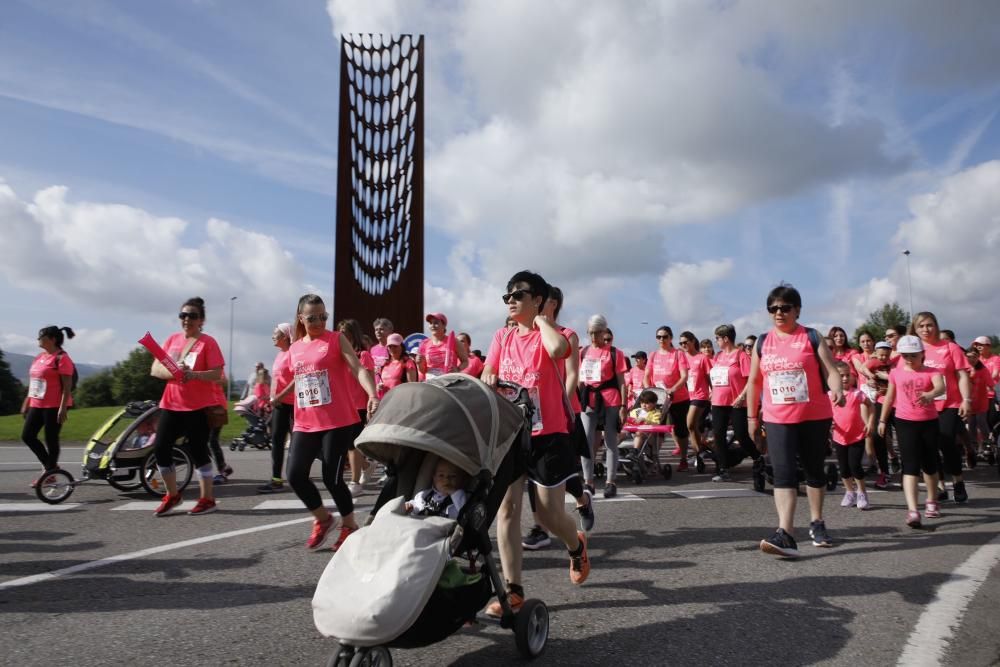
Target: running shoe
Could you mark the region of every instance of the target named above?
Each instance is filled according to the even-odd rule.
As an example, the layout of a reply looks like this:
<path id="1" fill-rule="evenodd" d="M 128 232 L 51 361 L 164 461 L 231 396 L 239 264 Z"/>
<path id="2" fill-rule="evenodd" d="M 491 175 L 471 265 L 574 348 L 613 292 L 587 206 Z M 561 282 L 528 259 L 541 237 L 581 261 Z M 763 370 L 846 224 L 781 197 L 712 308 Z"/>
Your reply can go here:
<path id="1" fill-rule="evenodd" d="M 724 470 L 720 470 L 718 474 L 712 477 L 712 482 L 728 482 L 732 479 L 728 471 Z"/>
<path id="2" fill-rule="evenodd" d="M 585 493 L 588 493 L 592 497 L 596 495 L 596 490 L 594 484 L 590 484 L 584 483 L 584 489 Z"/>
<path id="3" fill-rule="evenodd" d="M 858 501 L 858 497 L 856 493 L 852 491 L 846 491 L 840 505 L 843 507 L 851 507 L 855 505 Z"/>
<path id="4" fill-rule="evenodd" d="M 359 483 L 363 486 L 369 484 L 371 480 L 367 470 L 362 472 Z"/>
<path id="5" fill-rule="evenodd" d="M 341 526 L 339 538 L 331 548 L 331 551 L 336 552 L 341 548 L 350 535 L 357 531 L 358 527 L 353 527 Z"/>
<path id="6" fill-rule="evenodd" d="M 682 460 L 677 464 L 676 471 L 679 472 L 687 472 L 689 469 L 689 465 L 686 460 Z"/>
<path id="7" fill-rule="evenodd" d="M 590 571 L 590 566 L 589 557 L 587 551 L 587 536 L 582 532 L 578 532 L 578 538 L 580 544 L 576 553 L 570 551 L 570 579 L 573 584 L 580 585 L 585 582 L 589 575 Z"/>
<path id="8" fill-rule="evenodd" d="M 967 502 L 969 497 L 965 487 L 964 480 L 959 482 L 954 482 L 953 484 L 954 498 L 957 503 L 963 503 Z"/>
<path id="9" fill-rule="evenodd" d="M 681 452 L 680 447 L 676 447 L 671 453 L 672 456 L 677 457 L 681 455 Z"/>
<path id="10" fill-rule="evenodd" d="M 163 497 L 161 503 L 155 511 L 155 516 L 159 517 L 167 514 L 175 507 L 181 503 L 182 497 L 180 493 L 178 493 L 173 495 L 167 494 Z"/>
<path id="11" fill-rule="evenodd" d="M 515 614 L 521 610 L 524 602 L 524 596 L 517 593 L 510 591 L 507 594 L 508 603 Z M 486 615 L 493 618 L 501 618 L 503 613 L 503 609 L 498 599 L 492 601 L 487 607 L 485 611 Z"/>
<path id="12" fill-rule="evenodd" d="M 551 539 L 547 532 L 536 524 L 522 540 L 522 544 L 523 548 L 532 551 L 544 548 L 551 544 Z"/>
<path id="13" fill-rule="evenodd" d="M 949 494 L 948 489 L 943 487 L 939 489 L 937 497 L 937 502 L 947 501 L 949 498 Z"/>
<path id="14" fill-rule="evenodd" d="M 329 535 L 330 530 L 335 526 L 335 517 L 329 514 L 326 521 L 314 520 L 312 533 L 306 543 L 307 548 L 313 550 L 319 549 L 326 541 Z"/>
<path id="15" fill-rule="evenodd" d="M 213 485 L 220 485 L 225 483 L 228 481 L 226 476 L 222 472 L 214 476 L 212 481 Z"/>
<path id="16" fill-rule="evenodd" d="M 284 490 L 284 483 L 282 479 L 273 478 L 272 480 L 257 488 L 257 493 L 266 494 L 280 492 Z"/>
<path id="17" fill-rule="evenodd" d="M 761 541 L 760 544 L 760 550 L 765 553 L 788 558 L 797 558 L 799 554 L 796 543 L 793 537 L 779 527 L 772 536 Z"/>
<path id="18" fill-rule="evenodd" d="M 890 469 L 893 474 L 898 474 L 901 470 L 901 463 L 899 457 L 891 457 L 890 460 Z"/>
<path id="19" fill-rule="evenodd" d="M 356 498 L 363 494 L 364 490 L 361 484 L 355 482 L 351 482 L 347 485 L 352 496 Z"/>
<path id="20" fill-rule="evenodd" d="M 603 498 L 608 499 L 615 498 L 617 495 L 617 489 L 616 484 L 612 482 L 605 483 L 605 486 L 603 492 Z"/>
<path id="21" fill-rule="evenodd" d="M 924 516 L 927 518 L 940 518 L 941 515 L 938 504 L 935 502 L 926 502 Z"/>
<path id="22" fill-rule="evenodd" d="M 863 511 L 869 509 L 870 505 L 868 496 L 866 492 L 859 492 L 857 495 L 857 508 Z"/>
<path id="23" fill-rule="evenodd" d="M 921 527 L 921 517 L 919 511 L 908 511 L 906 520 L 906 524 L 910 527 L 915 529 Z"/>
<path id="24" fill-rule="evenodd" d="M 585 533 L 589 533 L 593 529 L 595 521 L 595 516 L 593 507 L 591 494 L 585 493 L 586 504 L 582 506 L 577 506 L 576 510 L 579 515 L 581 528 Z"/>
<path id="25" fill-rule="evenodd" d="M 234 472 L 232 467 L 228 465 L 227 464 L 221 472 L 226 478 L 230 477 L 233 473 Z"/>
<path id="26" fill-rule="evenodd" d="M 888 488 L 889 484 L 887 477 L 885 473 L 880 473 L 875 483 L 875 488 L 882 490 Z"/>
<path id="27" fill-rule="evenodd" d="M 810 522 L 809 536 L 812 540 L 812 544 L 817 547 L 829 548 L 833 546 L 833 542 L 828 533 L 824 521 L 821 520 Z"/>
<path id="28" fill-rule="evenodd" d="M 217 504 L 214 499 L 206 498 L 199 498 L 194 508 L 193 508 L 187 513 L 190 515 L 202 515 L 211 513 L 217 511 Z"/>

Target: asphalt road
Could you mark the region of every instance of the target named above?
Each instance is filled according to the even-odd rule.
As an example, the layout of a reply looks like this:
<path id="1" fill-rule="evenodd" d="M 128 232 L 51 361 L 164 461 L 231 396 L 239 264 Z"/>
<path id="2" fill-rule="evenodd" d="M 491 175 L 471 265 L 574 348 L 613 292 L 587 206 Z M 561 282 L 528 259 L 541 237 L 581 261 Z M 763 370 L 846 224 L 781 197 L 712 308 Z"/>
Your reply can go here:
<path id="1" fill-rule="evenodd" d="M 920 532 L 905 527 L 901 491 L 873 493 L 870 512 L 841 508 L 839 490 L 826 498 L 827 525 L 837 544 L 832 550 L 811 547 L 803 528 L 797 532 L 803 558 L 788 562 L 759 553 L 756 544 L 774 530 L 775 516 L 771 496 L 751 493 L 747 462 L 730 484 L 712 484 L 709 474 L 676 474 L 672 481 L 652 480 L 638 487 L 622 480 L 620 502 L 596 502 L 597 525 L 589 543 L 593 572 L 582 588 L 568 582 L 566 553 L 555 547 L 525 555 L 527 595 L 545 600 L 551 612 L 551 640 L 537 664 L 588 665 L 622 663 L 647 665 L 800 664 L 848 665 L 897 663 L 923 614 L 944 587 L 972 580 L 954 571 L 999 534 L 1000 480 L 994 467 L 969 472 L 969 504 L 944 503 L 942 517 Z M 0 443 L 0 663 L 14 665 L 322 665 L 335 644 L 313 628 L 310 599 L 330 552 L 309 552 L 302 546 L 311 528 L 303 509 L 256 509 L 263 501 L 295 499 L 290 492 L 262 497 L 253 490 L 267 475 L 268 452 L 230 453 L 235 476 L 219 489 L 220 511 L 209 516 L 154 518 L 151 509 L 122 509 L 149 498 L 142 493 L 119 493 L 102 481 L 83 484 L 59 511 L 47 511 L 26 485 L 38 470 L 28 450 L 14 443 Z M 958 623 L 949 609 L 930 626 L 944 631 L 945 664 L 1000 665 L 1000 570 L 995 563 L 982 574 L 986 581 L 958 608 L 968 608 Z M 431 648 L 393 653 L 397 665 L 505 665 L 519 661 L 512 634 L 490 625 L 464 630 Z M 741 497 L 687 498 L 677 493 L 721 489 L 743 491 Z M 79 565 L 86 569 L 15 586 L 11 582 Z M 63 466 L 76 473 L 82 449 L 65 449 Z M 94 561 L 137 552 L 140 556 L 92 567 Z M 808 524 L 805 499 L 801 496 L 798 525 Z M 359 501 L 371 505 L 374 487 Z"/>

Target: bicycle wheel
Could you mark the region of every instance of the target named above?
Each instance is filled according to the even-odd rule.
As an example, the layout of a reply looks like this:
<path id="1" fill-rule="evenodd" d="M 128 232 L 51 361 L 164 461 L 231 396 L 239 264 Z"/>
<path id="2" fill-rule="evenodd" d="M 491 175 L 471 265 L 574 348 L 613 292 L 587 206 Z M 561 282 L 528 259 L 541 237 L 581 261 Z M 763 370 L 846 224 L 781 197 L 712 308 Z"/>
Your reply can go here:
<path id="1" fill-rule="evenodd" d="M 158 497 L 166 496 L 166 487 L 156 463 L 155 453 L 150 453 L 143 462 L 140 475 L 140 480 L 143 487 L 149 494 Z M 184 448 L 175 446 L 173 456 L 173 463 L 176 475 L 178 492 L 183 491 L 191 480 L 193 472 L 193 465 L 188 454 Z"/>
<path id="2" fill-rule="evenodd" d="M 58 504 L 69 498 L 75 488 L 75 480 L 71 474 L 61 469 L 55 469 L 45 472 L 40 478 L 34 489 L 38 499 L 48 504 Z"/>

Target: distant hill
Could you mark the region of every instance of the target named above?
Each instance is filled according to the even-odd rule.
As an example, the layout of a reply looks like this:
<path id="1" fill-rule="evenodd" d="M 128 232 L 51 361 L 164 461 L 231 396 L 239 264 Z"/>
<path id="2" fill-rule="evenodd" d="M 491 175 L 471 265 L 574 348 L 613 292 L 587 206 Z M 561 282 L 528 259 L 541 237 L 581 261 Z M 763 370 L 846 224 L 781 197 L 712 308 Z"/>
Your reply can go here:
<path id="1" fill-rule="evenodd" d="M 9 352 L 4 350 L 4 359 L 9 363 L 13 376 L 26 384 L 30 366 L 35 356 L 26 355 Z M 100 372 L 110 367 L 100 365 L 80 363 L 76 365 L 79 376 L 81 380 Z"/>

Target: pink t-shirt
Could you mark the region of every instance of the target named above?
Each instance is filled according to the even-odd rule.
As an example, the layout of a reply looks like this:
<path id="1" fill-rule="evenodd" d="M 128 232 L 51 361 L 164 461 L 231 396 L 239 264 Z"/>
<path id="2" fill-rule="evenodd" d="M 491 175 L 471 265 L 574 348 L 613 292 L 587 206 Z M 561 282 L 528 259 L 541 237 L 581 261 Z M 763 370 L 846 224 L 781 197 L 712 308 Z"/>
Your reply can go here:
<path id="1" fill-rule="evenodd" d="M 775 328 L 767 334 L 761 349 L 760 368 L 763 378 L 763 416 L 766 423 L 791 424 L 832 418 L 832 405 L 822 386 L 819 362 L 811 344 L 805 327 L 799 325 L 790 335 L 782 335 Z"/>
<path id="2" fill-rule="evenodd" d="M 418 352 L 424 359 L 426 366 L 426 377 L 432 377 L 455 371 L 460 363 L 456 348 L 454 344 L 449 345 L 449 339 L 446 338 L 438 344 L 431 338 L 427 338 L 420 343 Z"/>
<path id="3" fill-rule="evenodd" d="M 408 357 L 398 360 L 390 360 L 382 367 L 381 378 L 383 388 L 380 397 L 385 395 L 389 390 L 403 383 L 405 379 L 404 376 L 407 371 L 411 369 L 415 370 L 416 366 L 412 359 Z"/>
<path id="4" fill-rule="evenodd" d="M 273 362 L 271 375 L 272 379 L 271 388 L 271 396 L 275 396 L 282 391 L 290 384 L 294 382 L 294 376 L 288 363 L 289 351 L 279 351 Z M 294 389 L 284 396 L 281 401 L 281 404 L 294 405 L 295 401 L 295 394 Z"/>
<path id="5" fill-rule="evenodd" d="M 845 391 L 843 407 L 831 403 L 833 415 L 833 440 L 836 444 L 845 446 L 854 444 L 864 439 L 864 432 L 865 424 L 861 412 L 861 406 L 866 403 L 870 403 L 869 399 L 859 389 Z"/>
<path id="6" fill-rule="evenodd" d="M 502 328 L 495 333 L 488 352 L 486 364 L 495 370 L 499 379 L 516 383 L 527 389 L 535 408 L 535 413 L 532 418 L 532 437 L 554 433 L 569 433 L 569 419 L 564 406 L 564 384 L 561 374 L 542 343 L 541 332 L 535 329 L 522 336 L 518 329 Z"/>
<path id="7" fill-rule="evenodd" d="M 611 346 L 600 348 L 593 346 L 588 346 L 581 350 L 580 379 L 586 385 L 596 387 L 611 380 L 618 374 L 625 374 L 627 369 L 624 353 L 616 349 L 616 360 L 611 360 Z M 622 398 L 620 389 L 612 386 L 601 390 L 605 407 L 622 407 Z"/>
<path id="8" fill-rule="evenodd" d="M 980 367 L 972 370 L 972 410 L 973 414 L 981 414 L 988 412 L 990 399 L 988 392 L 991 382 L 991 372 L 985 365 L 981 365 Z"/>
<path id="9" fill-rule="evenodd" d="M 214 382 L 199 380 L 184 382 L 172 379 L 167 382 L 160 403 L 161 408 L 176 411 L 193 411 L 219 404 L 218 385 Z M 179 358 L 187 344 L 186 335 L 180 332 L 170 335 L 162 346 L 164 351 L 178 362 L 185 362 L 190 370 L 203 371 L 224 367 L 224 358 L 218 343 L 209 335 L 201 334 L 184 360 Z"/>
<path id="10" fill-rule="evenodd" d="M 571 391 L 569 399 L 571 408 L 575 414 L 579 414 L 582 410 L 579 398 L 579 394 L 575 391 Z M 568 327 L 558 327 L 561 334 L 566 338 L 572 349 L 572 337 L 576 335 L 575 331 Z M 566 365 L 566 358 L 557 360 L 557 365 L 564 384 L 567 372 Z"/>
<path id="11" fill-rule="evenodd" d="M 636 365 L 626 372 L 625 377 L 626 385 L 628 389 L 629 403 L 629 408 L 634 404 L 638 396 L 644 388 L 644 383 L 645 369 L 641 369 Z"/>
<path id="12" fill-rule="evenodd" d="M 354 407 L 358 410 L 366 410 L 369 396 L 358 380 L 348 371 L 348 383 Z M 361 366 L 369 371 L 373 371 L 374 367 L 373 359 L 368 351 L 362 350 L 358 355 L 359 361 Z"/>
<path id="13" fill-rule="evenodd" d="M 29 369 L 28 407 L 33 408 L 58 408 L 61 402 L 62 390 L 61 376 L 72 376 L 74 371 L 74 365 L 69 355 L 64 352 L 53 354 L 42 352 L 33 361 Z M 66 407 L 73 406 L 72 396 L 67 400 Z"/>
<path id="14" fill-rule="evenodd" d="M 988 387 L 988 395 L 989 399 L 993 399 L 995 396 L 995 386 L 1000 379 L 1000 355 L 992 354 L 988 357 L 982 357 L 981 360 L 984 365 L 989 370 L 991 375 Z"/>
<path id="15" fill-rule="evenodd" d="M 484 368 L 484 363 L 479 358 L 479 357 L 470 353 L 468 356 L 468 365 L 462 372 L 474 377 L 479 378 Z"/>
<path id="16" fill-rule="evenodd" d="M 657 349 L 650 354 L 647 364 L 647 385 L 665 388 L 673 387 L 680 380 L 682 370 L 689 370 L 687 354 L 678 349 L 672 349 L 668 351 Z M 672 396 L 673 403 L 688 401 L 690 397 L 687 386 L 680 386 Z"/>
<path id="17" fill-rule="evenodd" d="M 890 372 L 889 379 L 890 385 L 894 386 L 896 395 L 894 405 L 896 417 L 909 421 L 929 421 L 938 419 L 938 411 L 933 402 L 925 407 L 917 403 L 919 395 L 933 389 L 933 377 L 942 373 L 925 365 L 918 371 L 908 370 L 904 364 L 899 364 Z"/>
<path id="18" fill-rule="evenodd" d="M 288 363 L 295 379 L 294 430 L 302 432 L 317 432 L 331 430 L 360 422 L 358 411 L 354 404 L 348 380 L 353 380 L 349 367 L 341 353 L 339 332 L 325 331 L 320 336 L 310 341 L 303 339 L 294 342 L 289 349 Z"/>
<path id="19" fill-rule="evenodd" d="M 745 388 L 750 372 L 750 357 L 742 348 L 735 348 L 729 352 L 719 352 L 715 355 L 710 373 L 710 378 L 712 385 L 711 401 L 714 406 L 730 407 Z"/>
<path id="20" fill-rule="evenodd" d="M 689 369 L 689 373 L 686 385 L 691 400 L 709 400 L 710 396 L 710 378 L 709 374 L 712 367 L 712 360 L 699 352 L 693 355 L 685 353 L 687 360 Z"/>
<path id="21" fill-rule="evenodd" d="M 924 365 L 937 370 L 944 376 L 946 387 L 946 393 L 944 397 L 935 401 L 938 411 L 950 408 L 960 408 L 962 401 L 961 393 L 958 384 L 958 371 L 962 370 L 969 371 L 971 368 L 962 348 L 950 341 L 942 340 L 936 343 L 924 342 Z"/>

